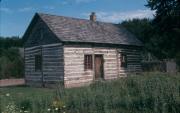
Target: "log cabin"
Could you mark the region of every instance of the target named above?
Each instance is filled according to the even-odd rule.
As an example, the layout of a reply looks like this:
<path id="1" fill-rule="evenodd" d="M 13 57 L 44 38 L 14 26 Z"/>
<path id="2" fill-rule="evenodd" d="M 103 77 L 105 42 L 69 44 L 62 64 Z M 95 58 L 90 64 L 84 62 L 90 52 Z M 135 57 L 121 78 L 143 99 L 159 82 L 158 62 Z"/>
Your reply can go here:
<path id="1" fill-rule="evenodd" d="M 24 42 L 25 76 L 26 84 L 30 86 L 51 87 L 55 86 L 60 83 L 64 87 L 68 88 L 73 87 L 78 87 L 91 84 L 95 81 L 102 80 L 109 80 L 116 79 L 120 77 L 126 77 L 128 73 L 141 72 L 141 56 L 142 44 L 134 35 L 129 32 L 121 25 L 96 21 L 96 17 L 95 13 L 92 13 L 89 20 L 54 15 L 41 13 L 36 13 L 34 16 L 23 37 Z"/>

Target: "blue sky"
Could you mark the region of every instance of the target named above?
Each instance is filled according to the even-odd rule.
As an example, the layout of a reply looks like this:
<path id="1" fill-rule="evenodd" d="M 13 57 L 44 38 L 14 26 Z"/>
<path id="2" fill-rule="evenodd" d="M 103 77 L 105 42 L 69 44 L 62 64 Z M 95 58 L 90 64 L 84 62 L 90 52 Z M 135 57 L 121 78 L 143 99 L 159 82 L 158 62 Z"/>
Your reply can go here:
<path id="1" fill-rule="evenodd" d="M 116 23 L 118 23 L 124 20 L 135 18 L 152 18 L 154 13 L 144 6 L 146 4 L 146 0 L 0 0 L 0 36 L 21 36 L 23 35 L 31 20 L 35 12 L 39 12 L 48 13 L 65 16 L 88 19 L 91 12 L 96 12 L 97 18 L 100 21 Z"/>

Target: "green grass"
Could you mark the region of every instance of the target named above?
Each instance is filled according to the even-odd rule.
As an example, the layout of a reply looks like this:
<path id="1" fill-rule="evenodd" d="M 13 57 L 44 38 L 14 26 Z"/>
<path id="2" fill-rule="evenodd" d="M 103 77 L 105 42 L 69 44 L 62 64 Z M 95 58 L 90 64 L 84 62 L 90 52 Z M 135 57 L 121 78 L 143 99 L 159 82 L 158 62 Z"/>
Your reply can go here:
<path id="1" fill-rule="evenodd" d="M 70 89 L 65 89 L 61 87 L 54 89 L 48 89 L 24 87 L 13 87 L 1 88 L 0 98 L 1 102 L 1 112 L 6 110 L 8 105 L 12 103 L 16 108 L 21 109 L 28 111 L 32 113 L 49 113 L 48 108 L 54 109 L 53 105 L 57 107 L 62 109 L 58 111 L 51 111 L 51 113 L 57 113 L 61 112 L 72 113 L 137 113 L 141 112 L 146 113 L 180 113 L 180 75 L 170 75 L 158 73 L 147 73 L 142 75 L 132 76 L 125 78 L 121 78 L 117 80 L 104 82 L 97 82 L 87 87 L 76 88 Z M 55 105 L 53 103 L 54 101 L 57 102 Z M 9 92 L 10 96 L 6 96 Z"/>
<path id="2" fill-rule="evenodd" d="M 35 112 L 36 113 L 40 112 L 43 113 L 45 111 L 47 111 L 47 109 L 45 110 L 42 108 L 48 108 L 49 105 L 54 95 L 55 90 L 51 89 L 36 88 L 32 88 L 23 86 L 18 86 L 20 87 L 13 87 L 1 88 L 0 98 L 1 102 L 1 110 L 3 111 L 7 105 L 12 104 L 12 102 L 20 108 L 20 107 L 24 107 L 23 104 L 24 103 L 30 104 L 26 110 Z M 9 94 L 11 96 L 6 96 Z"/>

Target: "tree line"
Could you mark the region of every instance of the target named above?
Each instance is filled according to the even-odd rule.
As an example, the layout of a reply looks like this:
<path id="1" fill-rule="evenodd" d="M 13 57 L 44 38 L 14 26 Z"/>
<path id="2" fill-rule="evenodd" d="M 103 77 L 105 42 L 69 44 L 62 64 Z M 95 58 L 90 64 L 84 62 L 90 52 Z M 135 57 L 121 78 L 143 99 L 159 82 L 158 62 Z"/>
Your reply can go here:
<path id="1" fill-rule="evenodd" d="M 125 28 L 134 34 L 137 38 L 143 42 L 144 46 L 144 50 L 143 50 L 145 54 L 149 52 L 158 59 L 160 60 L 165 59 L 176 59 L 179 65 L 180 63 L 180 48 L 179 43 L 180 45 L 180 0 L 147 0 L 147 4 L 145 6 L 149 8 L 155 12 L 154 17 L 153 19 L 136 19 L 125 21 L 121 23 Z"/>
<path id="2" fill-rule="evenodd" d="M 12 36 L 14 37 L 0 37 L 0 79 L 5 78 L 18 78 L 23 77 L 24 68 L 23 59 L 21 55 L 20 54 L 19 48 L 22 48 L 23 47 L 23 43 L 21 38 L 16 36 Z"/>

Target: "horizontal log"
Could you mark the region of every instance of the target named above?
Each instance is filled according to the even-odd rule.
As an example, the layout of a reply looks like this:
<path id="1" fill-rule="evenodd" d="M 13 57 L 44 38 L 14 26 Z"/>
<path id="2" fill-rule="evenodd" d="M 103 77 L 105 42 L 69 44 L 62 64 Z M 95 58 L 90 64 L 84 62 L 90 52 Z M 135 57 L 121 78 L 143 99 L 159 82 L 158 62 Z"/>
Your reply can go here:
<path id="1" fill-rule="evenodd" d="M 84 63 L 82 62 L 64 62 L 64 66 L 68 67 L 69 66 L 75 66 L 80 65 L 84 65 Z"/>
<path id="2" fill-rule="evenodd" d="M 45 47 L 43 48 L 47 47 L 60 46 L 62 46 L 62 43 L 57 43 L 53 44 L 49 44 L 41 45 L 30 47 L 25 47 L 25 50 L 27 50 L 36 48 Z"/>
<path id="3" fill-rule="evenodd" d="M 51 47 L 43 47 L 43 51 L 48 51 L 55 50 L 59 50 L 63 51 L 63 47 L 61 46 L 53 46 Z"/>
<path id="4" fill-rule="evenodd" d="M 42 81 L 42 78 L 38 78 L 36 77 L 37 78 L 30 77 L 26 77 L 26 80 L 38 81 Z"/>
<path id="5" fill-rule="evenodd" d="M 43 69 L 59 69 L 65 67 L 62 65 L 57 66 L 51 65 L 44 66 L 43 64 Z"/>
<path id="6" fill-rule="evenodd" d="M 32 54 L 41 52 L 41 49 L 38 48 L 38 49 L 31 50 L 27 51 L 25 51 L 25 54 Z"/>
<path id="7" fill-rule="evenodd" d="M 84 80 L 88 79 L 93 80 L 93 76 L 74 76 L 76 77 L 72 76 L 74 77 L 70 76 L 72 77 L 68 76 L 70 77 L 64 77 L 64 80 L 68 81 L 73 80 Z"/>
<path id="8" fill-rule="evenodd" d="M 43 45 L 41 46 L 45 48 L 46 47 L 47 47 L 60 46 L 62 46 L 62 43 L 57 43 L 53 44 L 49 44 Z"/>
<path id="9" fill-rule="evenodd" d="M 42 61 L 43 59 L 43 63 L 56 63 L 63 62 L 63 59 L 58 58 L 60 59 L 49 59 L 43 58 Z"/>
<path id="10" fill-rule="evenodd" d="M 43 63 L 43 66 L 47 66 L 52 65 L 57 66 L 61 66 L 61 63 L 56 63 L 52 62 L 54 63 Z"/>
<path id="11" fill-rule="evenodd" d="M 64 77 L 62 76 L 57 76 L 51 75 L 53 76 L 46 76 L 42 77 L 44 78 L 44 80 L 50 79 L 52 80 L 55 79 L 53 80 L 58 79 L 64 79 Z"/>
<path id="12" fill-rule="evenodd" d="M 36 64 L 33 62 L 25 62 L 25 66 L 31 65 L 29 66 L 34 66 Z"/>
<path id="13" fill-rule="evenodd" d="M 52 56 L 52 55 L 56 56 L 60 56 L 61 54 L 61 57 L 63 53 L 58 51 L 59 52 L 45 52 L 41 53 L 43 54 L 44 57 L 44 55 L 47 56 Z"/>
<path id="14" fill-rule="evenodd" d="M 79 83 L 83 83 L 81 82 L 86 83 L 94 80 L 90 79 L 85 79 L 83 80 L 65 80 L 65 84 L 70 84 Z"/>
<path id="15" fill-rule="evenodd" d="M 76 75 L 80 76 L 89 75 L 93 75 L 93 70 L 92 72 L 78 71 L 75 72 L 71 71 L 66 71 L 64 72 L 65 76 L 76 76 Z"/>
<path id="16" fill-rule="evenodd" d="M 50 55 L 43 55 L 43 58 L 46 59 L 64 59 L 63 56 L 64 55 L 52 55 L 54 56 Z"/>
<path id="17" fill-rule="evenodd" d="M 112 69 L 110 68 L 116 68 L 117 69 L 118 68 L 117 65 L 107 65 L 103 67 L 108 68 Z"/>
<path id="18" fill-rule="evenodd" d="M 61 82 L 63 82 L 63 79 L 44 79 L 43 83 L 44 81 L 45 83 L 48 82 L 58 82 L 56 83 Z M 56 84 L 56 86 L 57 86 L 57 85 Z"/>
<path id="19" fill-rule="evenodd" d="M 35 47 L 30 47 L 26 48 L 25 46 L 24 50 L 27 51 L 36 49 L 40 49 L 40 46 L 33 46 Z"/>
<path id="20" fill-rule="evenodd" d="M 76 74 L 80 73 L 83 74 L 85 72 L 84 69 L 80 68 L 82 69 L 64 69 L 64 73 L 67 74 Z"/>
<path id="21" fill-rule="evenodd" d="M 78 75 L 70 76 L 64 76 L 65 79 L 72 78 L 93 78 L 93 75 L 82 75 L 76 74 Z"/>
<path id="22" fill-rule="evenodd" d="M 43 70 L 55 70 L 58 69 L 56 70 L 64 69 L 64 66 L 60 65 L 62 66 L 43 66 Z"/>
<path id="23" fill-rule="evenodd" d="M 34 57 L 36 55 L 40 55 L 42 53 L 40 52 L 36 52 L 38 53 L 26 54 L 25 53 L 25 57 Z"/>
<path id="24" fill-rule="evenodd" d="M 26 77 L 39 78 L 43 77 L 41 76 L 43 75 L 28 75 L 27 73 Z M 34 72 L 34 74 L 35 74 L 35 73 Z"/>
<path id="25" fill-rule="evenodd" d="M 36 58 L 33 57 L 25 57 L 25 62 L 30 61 L 28 60 L 32 61 Z"/>
<path id="26" fill-rule="evenodd" d="M 25 63 L 34 63 L 35 62 L 34 58 L 33 60 L 25 60 Z"/>
<path id="27" fill-rule="evenodd" d="M 131 66 L 129 63 L 127 67 L 141 67 L 141 65 L 139 64 L 132 64 Z"/>
<path id="28" fill-rule="evenodd" d="M 25 65 L 26 68 L 30 69 L 34 69 L 36 67 L 33 65 Z"/>
<path id="29" fill-rule="evenodd" d="M 65 55 L 64 53 L 64 59 L 70 59 L 74 58 L 79 59 L 84 59 L 84 55 L 82 54 L 81 56 L 80 54 L 76 55 L 75 54 L 69 55 Z"/>
<path id="30" fill-rule="evenodd" d="M 38 73 L 34 71 L 26 71 L 25 73 L 26 75 L 24 76 L 28 75 L 41 76 L 42 74 L 43 73 L 39 72 Z"/>
<path id="31" fill-rule="evenodd" d="M 43 71 L 43 74 L 47 76 L 48 75 L 59 75 L 59 76 L 63 74 L 65 72 L 61 71 L 57 71 L 51 72 L 47 71 Z"/>

